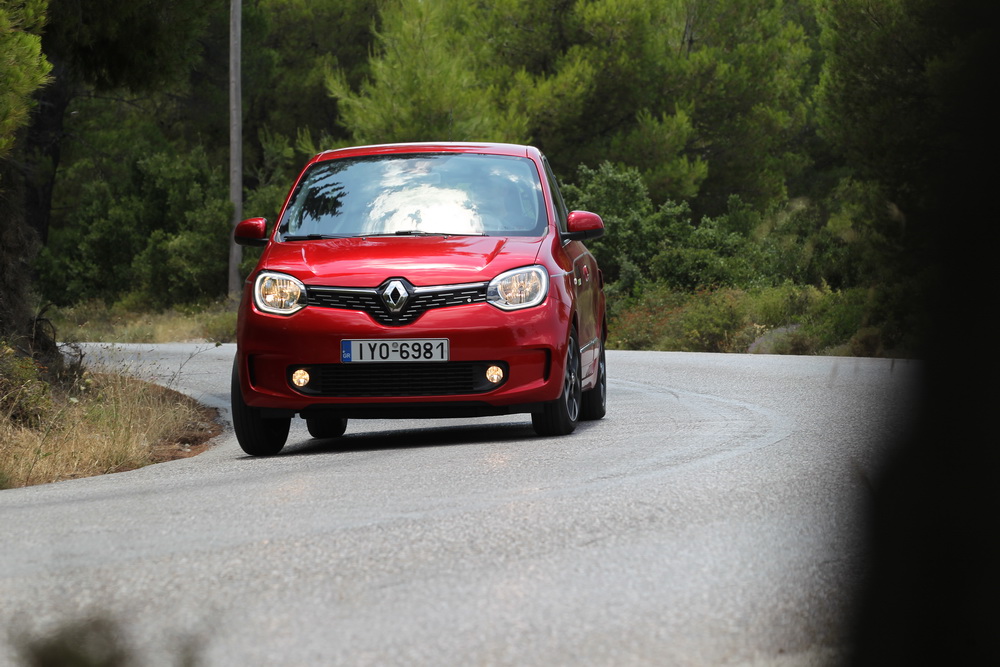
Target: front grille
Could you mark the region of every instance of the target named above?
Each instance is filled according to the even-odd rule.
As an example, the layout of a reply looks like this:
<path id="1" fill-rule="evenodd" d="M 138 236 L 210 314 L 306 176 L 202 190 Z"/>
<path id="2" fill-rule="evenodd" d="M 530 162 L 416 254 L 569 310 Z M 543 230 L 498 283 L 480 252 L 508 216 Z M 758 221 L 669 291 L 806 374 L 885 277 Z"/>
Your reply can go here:
<path id="1" fill-rule="evenodd" d="M 412 323 L 427 310 L 473 303 L 481 303 L 486 301 L 486 283 L 476 284 L 415 288 L 407 283 L 408 299 L 399 311 L 392 311 L 385 303 L 380 295 L 380 291 L 384 287 L 368 289 L 307 286 L 307 305 L 317 307 L 361 311 L 368 313 L 377 322 L 389 326 L 401 326 Z"/>
<path id="2" fill-rule="evenodd" d="M 484 393 L 503 385 L 490 383 L 485 377 L 486 369 L 492 365 L 500 366 L 504 371 L 504 378 L 508 373 L 507 364 L 502 362 L 432 362 L 428 363 L 348 363 L 305 366 L 312 378 L 307 386 L 293 389 L 307 395 L 327 397 L 394 397 L 441 396 Z M 288 368 L 289 380 L 292 371 L 304 366 L 296 366 Z"/>
<path id="3" fill-rule="evenodd" d="M 378 309 L 381 305 L 374 290 L 369 292 L 348 291 L 336 290 L 335 288 L 307 287 L 307 304 L 313 306 L 353 310 L 372 311 Z"/>

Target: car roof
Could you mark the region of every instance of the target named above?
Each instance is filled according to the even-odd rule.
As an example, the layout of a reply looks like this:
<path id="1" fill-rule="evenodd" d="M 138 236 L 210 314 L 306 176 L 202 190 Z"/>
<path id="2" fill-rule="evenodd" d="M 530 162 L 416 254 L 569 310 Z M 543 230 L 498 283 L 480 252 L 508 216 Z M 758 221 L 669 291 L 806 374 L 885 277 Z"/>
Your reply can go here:
<path id="1" fill-rule="evenodd" d="M 513 144 L 485 142 L 420 142 L 416 143 L 400 143 L 360 146 L 324 151 L 313 158 L 313 162 L 364 155 L 397 154 L 430 153 L 452 152 L 461 153 L 503 155 L 523 157 L 540 157 L 539 151 L 535 147 Z"/>

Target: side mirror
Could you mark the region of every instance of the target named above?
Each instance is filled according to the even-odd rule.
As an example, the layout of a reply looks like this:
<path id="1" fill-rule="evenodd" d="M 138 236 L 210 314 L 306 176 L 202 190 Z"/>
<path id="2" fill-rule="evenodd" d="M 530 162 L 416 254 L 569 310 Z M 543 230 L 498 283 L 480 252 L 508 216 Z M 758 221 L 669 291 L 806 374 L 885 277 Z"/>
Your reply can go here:
<path id="1" fill-rule="evenodd" d="M 234 231 L 234 239 L 237 244 L 245 246 L 263 246 L 267 245 L 267 219 L 259 217 L 245 220 L 238 223 Z"/>
<path id="2" fill-rule="evenodd" d="M 571 211 L 567 217 L 567 231 L 561 234 L 562 240 L 581 240 L 597 238 L 604 234 L 604 226 L 603 221 L 599 215 L 585 211 Z"/>

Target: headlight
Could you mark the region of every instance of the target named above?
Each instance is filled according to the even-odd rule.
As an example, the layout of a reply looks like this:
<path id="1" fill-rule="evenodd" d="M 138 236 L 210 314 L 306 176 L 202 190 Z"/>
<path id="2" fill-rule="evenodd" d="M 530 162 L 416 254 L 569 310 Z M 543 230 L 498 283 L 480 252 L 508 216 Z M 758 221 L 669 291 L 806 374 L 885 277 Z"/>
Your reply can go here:
<path id="1" fill-rule="evenodd" d="M 540 304 L 545 299 L 548 289 L 548 274 L 542 266 L 531 266 L 506 272 L 498 276 L 491 281 L 487 290 L 487 301 L 499 308 L 506 310 L 511 310 L 530 307 Z"/>
<path id="2" fill-rule="evenodd" d="M 283 315 L 289 315 L 299 310 L 305 306 L 305 287 L 303 283 L 294 277 L 284 274 L 264 271 L 257 276 L 254 287 L 254 300 L 257 307 L 265 312 Z"/>

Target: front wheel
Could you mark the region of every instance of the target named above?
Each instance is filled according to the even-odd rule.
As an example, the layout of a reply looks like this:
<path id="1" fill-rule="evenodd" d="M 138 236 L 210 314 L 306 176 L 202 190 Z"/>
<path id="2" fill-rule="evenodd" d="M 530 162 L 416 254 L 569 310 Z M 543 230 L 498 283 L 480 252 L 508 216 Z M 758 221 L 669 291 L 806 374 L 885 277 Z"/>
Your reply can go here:
<path id="1" fill-rule="evenodd" d="M 347 418 L 322 416 L 320 417 L 310 417 L 306 419 L 307 427 L 308 431 L 313 438 L 320 439 L 330 439 L 339 437 L 345 433 L 348 421 Z"/>
<path id="2" fill-rule="evenodd" d="M 286 442 L 290 427 L 291 418 L 263 418 L 261 410 L 247 405 L 243 398 L 239 380 L 237 365 L 238 361 L 234 361 L 231 385 L 231 400 L 233 423 L 238 442 L 245 453 L 254 456 L 270 456 L 279 453 Z"/>
<path id="3" fill-rule="evenodd" d="M 580 354 L 575 327 L 573 328 L 568 342 L 562 392 L 559 398 L 545 405 L 542 412 L 532 413 L 532 424 L 537 434 L 543 436 L 565 435 L 574 431 L 580 417 L 582 388 L 581 382 Z"/>

